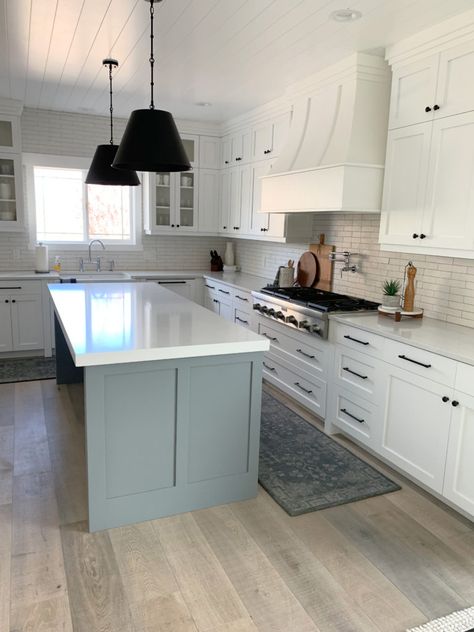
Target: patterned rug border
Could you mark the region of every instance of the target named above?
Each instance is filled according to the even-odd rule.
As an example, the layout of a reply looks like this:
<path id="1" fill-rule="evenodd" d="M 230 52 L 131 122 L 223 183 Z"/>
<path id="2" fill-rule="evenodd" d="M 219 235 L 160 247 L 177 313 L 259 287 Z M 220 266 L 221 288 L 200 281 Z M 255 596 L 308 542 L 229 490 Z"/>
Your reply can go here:
<path id="1" fill-rule="evenodd" d="M 13 358 L 7 358 L 0 360 L 0 384 L 9 384 L 22 382 L 39 381 L 50 379 L 54 379 L 56 374 L 55 357 L 34 356 L 26 358 L 21 357 Z"/>
<path id="2" fill-rule="evenodd" d="M 401 486 L 393 481 L 383 473 L 347 448 L 336 441 L 303 417 L 285 405 L 277 398 L 267 392 L 264 392 L 264 397 L 266 396 L 270 398 L 286 409 L 300 421 L 305 423 L 310 428 L 321 435 L 324 439 L 334 443 L 340 450 L 345 452 L 364 466 L 374 472 L 387 482 L 391 488 L 377 491 L 368 492 L 367 494 L 357 494 L 357 498 L 347 499 L 342 499 L 339 501 L 331 501 L 322 504 L 316 507 L 310 507 L 300 510 L 294 510 L 265 483 L 261 480 L 259 472 L 259 483 L 267 492 L 286 512 L 289 516 L 294 517 L 308 513 L 347 504 L 401 490 Z"/>
<path id="3" fill-rule="evenodd" d="M 436 619 L 414 628 L 410 628 L 407 632 L 473 632 L 474 628 L 474 607 L 469 607 L 469 608 L 454 612 L 449 615 Z"/>

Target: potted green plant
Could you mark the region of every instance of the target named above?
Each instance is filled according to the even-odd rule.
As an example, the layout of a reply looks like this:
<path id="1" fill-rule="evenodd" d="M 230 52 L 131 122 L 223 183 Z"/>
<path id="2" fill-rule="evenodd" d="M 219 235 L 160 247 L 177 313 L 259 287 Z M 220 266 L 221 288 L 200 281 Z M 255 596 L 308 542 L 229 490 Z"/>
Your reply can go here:
<path id="1" fill-rule="evenodd" d="M 383 283 L 383 287 L 382 306 L 389 308 L 396 308 L 400 306 L 400 294 L 401 284 L 399 280 L 387 280 Z"/>

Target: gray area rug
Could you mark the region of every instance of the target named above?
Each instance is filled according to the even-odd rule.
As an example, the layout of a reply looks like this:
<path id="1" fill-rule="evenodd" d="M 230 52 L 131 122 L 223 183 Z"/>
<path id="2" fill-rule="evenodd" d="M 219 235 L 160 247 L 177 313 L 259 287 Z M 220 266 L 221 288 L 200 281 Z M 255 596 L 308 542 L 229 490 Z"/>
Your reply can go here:
<path id="1" fill-rule="evenodd" d="M 409 630 L 406 632 L 474 632 L 474 607 L 455 612 L 450 615 L 434 620 L 423 625 Z"/>
<path id="2" fill-rule="evenodd" d="M 0 383 L 5 383 L 40 380 L 54 378 L 56 374 L 55 358 L 33 357 L 35 358 L 19 358 L 0 360 Z"/>
<path id="3" fill-rule="evenodd" d="M 399 490 L 399 486 L 289 409 L 269 394 L 264 392 L 262 403 L 261 436 L 259 471 L 259 482 L 274 499 L 290 516 L 294 516 Z"/>

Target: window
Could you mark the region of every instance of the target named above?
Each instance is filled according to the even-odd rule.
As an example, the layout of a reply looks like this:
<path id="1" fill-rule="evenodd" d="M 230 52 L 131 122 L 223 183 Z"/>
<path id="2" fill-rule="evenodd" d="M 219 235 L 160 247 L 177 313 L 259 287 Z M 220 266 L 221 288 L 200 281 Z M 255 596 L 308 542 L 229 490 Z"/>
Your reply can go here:
<path id="1" fill-rule="evenodd" d="M 135 245 L 137 241 L 136 228 L 138 224 L 135 215 L 137 207 L 138 187 L 87 185 L 84 182 L 88 169 L 83 166 L 88 163 L 82 159 L 55 158 L 50 156 L 36 157 L 32 156 L 28 165 L 29 199 L 33 201 L 31 212 L 34 229 L 33 240 L 50 244 L 67 245 L 83 245 L 94 239 L 100 239 L 107 244 L 119 246 Z"/>

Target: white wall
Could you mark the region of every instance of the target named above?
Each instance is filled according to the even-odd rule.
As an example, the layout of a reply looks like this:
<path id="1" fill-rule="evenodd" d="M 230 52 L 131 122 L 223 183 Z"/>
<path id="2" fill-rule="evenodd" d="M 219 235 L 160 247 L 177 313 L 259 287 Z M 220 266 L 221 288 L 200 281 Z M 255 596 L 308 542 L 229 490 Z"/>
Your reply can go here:
<path id="1" fill-rule="evenodd" d="M 97 145 L 108 142 L 109 134 L 109 119 L 105 117 L 39 110 L 25 109 L 21 119 L 22 147 L 24 152 L 59 155 L 92 157 Z M 114 258 L 117 268 L 131 270 L 150 269 L 172 270 L 186 270 L 209 269 L 209 250 L 214 249 L 223 252 L 225 240 L 218 237 L 149 236 L 143 235 L 143 251 L 113 252 L 110 248 L 101 256 L 105 260 Z M 21 233 L 0 232 L 0 270 L 34 270 L 34 251 L 29 248 L 29 236 L 28 231 Z M 77 270 L 80 257 L 87 256 L 87 251 L 50 249 L 50 260 L 60 254 L 64 270 Z M 126 122 L 122 119 L 115 119 L 115 136 L 116 142 L 120 141 Z"/>
<path id="2" fill-rule="evenodd" d="M 319 233 L 326 233 L 326 243 L 335 245 L 338 250 L 349 250 L 360 255 L 354 258 L 354 262 L 360 264 L 360 272 L 353 274 L 348 272 L 340 274 L 341 263 L 335 265 L 333 287 L 334 291 L 380 301 L 382 281 L 388 278 L 403 279 L 403 269 L 410 258 L 417 268 L 416 287 L 416 304 L 424 309 L 427 316 L 467 326 L 474 327 L 474 260 L 422 255 L 411 255 L 399 253 L 381 252 L 378 243 L 378 237 L 380 216 L 369 214 L 346 214 L 330 213 L 314 215 L 312 242 L 319 242 Z M 289 258 L 297 260 L 307 248 L 308 244 L 286 245 L 247 241 L 236 241 L 236 253 L 238 262 L 245 272 L 273 278 L 279 265 L 286 264 Z"/>

